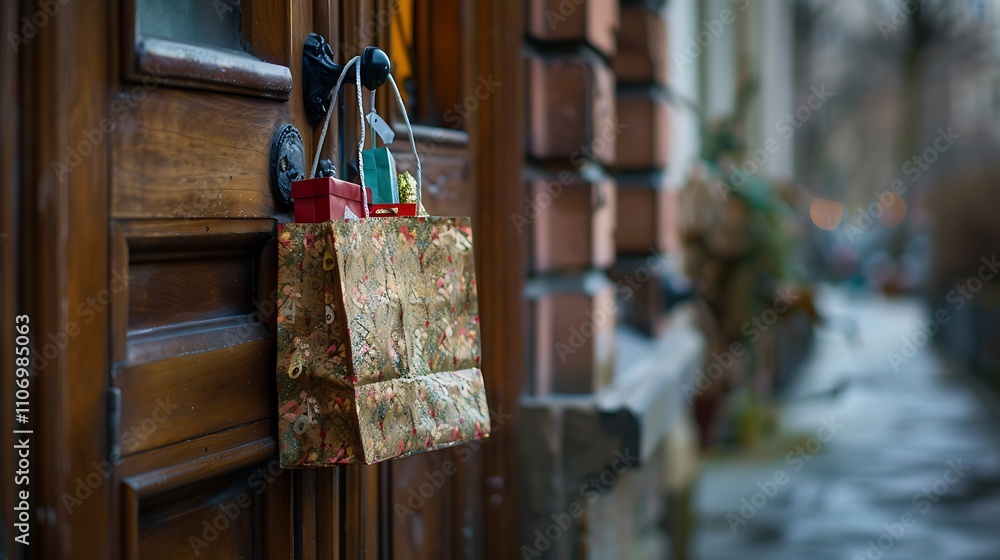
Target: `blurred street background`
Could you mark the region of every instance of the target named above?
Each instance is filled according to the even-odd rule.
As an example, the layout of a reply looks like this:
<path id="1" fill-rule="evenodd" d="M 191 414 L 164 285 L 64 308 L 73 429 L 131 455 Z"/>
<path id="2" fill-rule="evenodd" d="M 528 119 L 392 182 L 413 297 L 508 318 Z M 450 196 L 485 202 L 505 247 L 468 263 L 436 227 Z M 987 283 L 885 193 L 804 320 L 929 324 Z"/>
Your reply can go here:
<path id="1" fill-rule="evenodd" d="M 891 559 L 937 558 L 986 560 L 1000 557 L 1000 410 L 996 390 L 1000 383 L 1000 282 L 996 282 L 1000 227 L 994 209 L 1000 197 L 1000 63 L 1000 3 L 989 0 L 799 0 L 753 3 L 748 23 L 726 28 L 705 49 L 705 59 L 686 93 L 700 125 L 701 162 L 681 190 L 684 258 L 709 350 L 720 351 L 749 333 L 735 327 L 765 308 L 781 280 L 797 283 L 812 302 L 811 350 L 789 373 L 752 361 L 738 375 L 728 368 L 729 386 L 695 408 L 702 436 L 702 472 L 694 491 L 692 557 L 702 559 Z M 698 32 L 712 29 L 712 16 L 742 3 L 698 2 Z M 733 282 L 735 255 L 757 260 L 749 281 Z M 763 262 L 751 247 L 762 237 L 761 252 L 785 263 Z M 759 234 L 771 226 L 777 243 Z M 733 297 L 747 283 L 756 287 Z M 727 194 L 744 201 L 734 207 Z"/>
<path id="2" fill-rule="evenodd" d="M 0 232 L 0 477 L 0 558 L 280 558 L 532 560 L 1000 560 L 1000 0 L 11 0 L 0 4 Z M 409 271 L 377 240 L 326 254 L 314 235 L 301 242 L 328 271 L 388 262 L 395 280 L 366 275 L 358 306 L 400 301 L 396 287 L 420 284 L 428 317 L 403 322 L 434 331 L 435 352 L 467 352 L 432 360 L 438 369 L 475 363 L 491 424 L 437 413 L 403 428 L 386 414 L 425 413 L 425 399 L 451 403 L 469 395 L 442 387 L 402 392 L 362 386 L 423 376 L 424 338 L 407 334 L 384 348 L 335 343 L 359 328 L 307 343 L 287 327 L 305 325 L 318 336 L 345 326 L 346 283 L 325 284 L 322 302 L 278 281 L 292 241 L 290 222 L 363 214 L 362 168 L 391 193 L 396 172 L 419 178 L 420 203 L 432 217 L 465 216 L 461 236 L 429 235 L 434 247 L 454 242 L 475 267 L 444 263 L 426 287 Z M 283 470 L 277 456 L 307 440 L 332 464 Z M 401 361 L 374 377 L 356 371 L 381 352 Z M 336 431 L 316 427 L 320 407 L 350 417 Z M 353 442 L 397 451 L 362 465 Z M 353 417 L 363 393 L 382 416 Z M 444 286 L 456 274 L 468 279 L 468 290 Z M 295 191 L 316 169 L 319 187 Z M 475 425 L 475 442 L 456 444 Z"/>
<path id="3" fill-rule="evenodd" d="M 707 559 L 791 559 L 906 558 L 991 559 L 1000 551 L 1000 536 L 996 521 L 1000 513 L 1000 401 L 962 365 L 925 346 L 902 369 L 892 369 L 885 352 L 913 333 L 928 312 L 923 304 L 912 298 L 892 298 L 825 287 L 818 303 L 831 324 L 818 330 L 814 352 L 780 407 L 781 424 L 766 444 L 731 456 L 706 458 L 696 500 L 700 518 L 695 557 Z"/>

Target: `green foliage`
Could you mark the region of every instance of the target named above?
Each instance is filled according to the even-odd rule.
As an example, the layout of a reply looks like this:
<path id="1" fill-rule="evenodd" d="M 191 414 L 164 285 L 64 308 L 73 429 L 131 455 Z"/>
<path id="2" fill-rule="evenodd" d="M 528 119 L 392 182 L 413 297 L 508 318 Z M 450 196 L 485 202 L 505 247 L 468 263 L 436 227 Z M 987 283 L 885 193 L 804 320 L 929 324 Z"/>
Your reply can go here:
<path id="1" fill-rule="evenodd" d="M 790 275 L 789 259 L 791 241 L 786 230 L 786 224 L 794 211 L 775 193 L 774 186 L 755 175 L 739 173 L 740 184 L 735 184 L 732 171 L 742 162 L 746 161 L 748 147 L 742 125 L 757 89 L 755 80 L 747 79 L 738 90 L 734 114 L 710 123 L 697 107 L 689 106 L 699 114 L 702 132 L 701 157 L 709 174 L 708 180 L 712 183 L 720 182 L 726 187 L 727 195 L 743 200 L 750 212 L 748 231 L 750 250 L 748 257 L 755 262 L 763 284 L 771 284 L 788 280 Z M 710 203 L 723 204 L 725 199 L 721 197 L 713 197 Z"/>

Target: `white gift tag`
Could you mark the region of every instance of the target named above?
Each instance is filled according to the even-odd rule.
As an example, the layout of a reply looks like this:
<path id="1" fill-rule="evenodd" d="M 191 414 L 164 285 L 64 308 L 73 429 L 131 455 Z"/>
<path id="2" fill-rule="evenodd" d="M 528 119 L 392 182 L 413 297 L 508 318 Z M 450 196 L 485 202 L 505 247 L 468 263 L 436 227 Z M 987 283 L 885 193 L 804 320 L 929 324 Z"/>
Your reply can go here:
<path id="1" fill-rule="evenodd" d="M 344 218 L 348 220 L 355 221 L 360 221 L 360 217 L 355 214 L 349 207 L 345 206 Z"/>
<path id="2" fill-rule="evenodd" d="M 371 112 L 367 115 L 367 119 L 374 130 L 385 145 L 391 144 L 394 140 L 395 134 L 391 127 L 382 119 L 378 113 Z"/>

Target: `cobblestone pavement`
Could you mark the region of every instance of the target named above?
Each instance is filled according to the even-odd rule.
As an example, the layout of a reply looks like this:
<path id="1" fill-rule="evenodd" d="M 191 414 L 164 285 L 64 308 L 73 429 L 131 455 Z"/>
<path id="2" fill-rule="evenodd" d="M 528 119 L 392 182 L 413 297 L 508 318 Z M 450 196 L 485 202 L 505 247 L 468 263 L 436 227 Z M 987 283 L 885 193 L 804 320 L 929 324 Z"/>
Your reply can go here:
<path id="1" fill-rule="evenodd" d="M 830 323 L 818 331 L 815 351 L 782 407 L 780 432 L 755 452 L 706 461 L 695 499 L 699 525 L 693 557 L 699 560 L 780 560 L 867 559 L 1000 560 L 1000 415 L 995 394 L 984 389 L 970 376 L 925 345 L 895 371 L 888 353 L 901 353 L 902 337 L 924 341 L 917 332 L 927 313 L 916 300 L 855 296 L 827 289 L 819 298 Z"/>

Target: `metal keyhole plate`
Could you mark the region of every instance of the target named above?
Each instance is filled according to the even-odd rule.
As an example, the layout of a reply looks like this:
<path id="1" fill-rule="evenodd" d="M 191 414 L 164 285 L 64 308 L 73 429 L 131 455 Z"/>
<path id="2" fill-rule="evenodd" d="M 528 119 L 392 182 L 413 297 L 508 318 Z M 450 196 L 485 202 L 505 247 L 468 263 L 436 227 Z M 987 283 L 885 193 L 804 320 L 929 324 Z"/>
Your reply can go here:
<path id="1" fill-rule="evenodd" d="M 287 124 L 278 130 L 272 141 L 270 156 L 270 183 L 276 202 L 279 206 L 290 206 L 293 201 L 291 194 L 292 182 L 307 178 L 306 171 L 305 150 L 301 134 L 293 124 Z"/>

